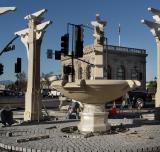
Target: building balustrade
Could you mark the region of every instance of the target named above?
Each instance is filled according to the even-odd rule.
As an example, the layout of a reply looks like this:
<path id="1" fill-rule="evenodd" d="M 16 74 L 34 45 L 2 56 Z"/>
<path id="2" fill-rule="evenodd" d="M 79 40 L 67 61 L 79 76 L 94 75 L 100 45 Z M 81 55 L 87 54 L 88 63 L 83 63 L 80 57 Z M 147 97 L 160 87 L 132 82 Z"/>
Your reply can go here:
<path id="1" fill-rule="evenodd" d="M 146 54 L 146 50 L 133 48 L 123 47 L 110 45 L 106 45 L 108 46 L 104 46 L 108 49 L 106 50 L 116 51 L 120 51 L 132 53 L 142 54 Z"/>

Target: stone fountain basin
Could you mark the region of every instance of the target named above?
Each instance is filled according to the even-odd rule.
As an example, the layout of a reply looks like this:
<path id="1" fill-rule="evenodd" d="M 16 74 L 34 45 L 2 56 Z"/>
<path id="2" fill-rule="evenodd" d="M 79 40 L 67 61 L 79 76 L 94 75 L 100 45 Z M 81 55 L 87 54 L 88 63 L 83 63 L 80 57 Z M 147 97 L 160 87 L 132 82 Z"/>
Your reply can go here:
<path id="1" fill-rule="evenodd" d="M 67 97 L 77 100 L 83 103 L 84 107 L 83 111 L 81 113 L 81 119 L 77 129 L 79 129 L 81 133 L 98 132 L 104 132 L 110 129 L 110 125 L 107 120 L 108 120 L 108 114 L 105 110 L 105 108 L 104 104 L 107 102 L 112 101 L 123 95 L 125 95 L 127 91 L 131 90 L 139 86 L 140 86 L 140 82 L 135 80 L 79 80 L 75 82 L 67 83 L 64 81 L 56 81 L 51 85 Z"/>
<path id="2" fill-rule="evenodd" d="M 103 104 L 107 102 L 112 101 L 126 94 L 126 92 L 127 92 L 134 89 L 135 88 L 140 86 L 141 84 L 139 81 L 135 80 L 78 80 L 74 82 L 70 82 L 65 84 L 66 85 L 61 85 L 63 84 L 62 80 L 58 80 L 60 81 L 54 81 L 51 85 L 67 97 L 73 99 L 77 100 L 83 103 L 92 104 Z"/>

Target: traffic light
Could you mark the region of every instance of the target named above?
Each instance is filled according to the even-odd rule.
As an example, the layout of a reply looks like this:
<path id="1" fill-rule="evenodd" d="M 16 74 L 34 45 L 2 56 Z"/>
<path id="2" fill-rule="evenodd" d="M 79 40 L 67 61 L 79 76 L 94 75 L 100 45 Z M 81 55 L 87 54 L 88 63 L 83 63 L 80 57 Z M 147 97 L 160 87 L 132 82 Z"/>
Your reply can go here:
<path id="1" fill-rule="evenodd" d="M 61 60 L 61 52 L 59 51 L 55 51 L 55 60 Z"/>
<path id="2" fill-rule="evenodd" d="M 75 28 L 75 58 L 83 57 L 83 34 L 84 30 L 82 26 L 80 25 L 76 25 Z"/>
<path id="3" fill-rule="evenodd" d="M 15 73 L 21 73 L 21 58 L 17 58 L 17 62 L 15 64 Z"/>
<path id="4" fill-rule="evenodd" d="M 52 59 L 53 53 L 51 49 L 48 49 L 47 52 L 47 57 L 48 59 Z"/>
<path id="5" fill-rule="evenodd" d="M 68 55 L 69 47 L 69 34 L 66 34 L 62 36 L 61 39 L 61 51 L 64 55 Z"/>
<path id="6" fill-rule="evenodd" d="M 4 74 L 3 73 L 3 66 L 4 68 L 3 64 L 0 63 L 0 75 Z"/>

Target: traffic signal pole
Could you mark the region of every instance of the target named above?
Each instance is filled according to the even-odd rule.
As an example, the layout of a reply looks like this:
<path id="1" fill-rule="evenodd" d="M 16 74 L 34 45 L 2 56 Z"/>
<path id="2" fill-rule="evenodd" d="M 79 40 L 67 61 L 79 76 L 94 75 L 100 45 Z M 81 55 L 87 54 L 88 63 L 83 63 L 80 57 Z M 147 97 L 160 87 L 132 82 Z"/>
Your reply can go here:
<path id="1" fill-rule="evenodd" d="M 80 33 L 78 33 L 80 35 L 75 35 L 75 28 L 77 31 L 78 27 L 80 28 L 80 32 L 81 32 L 82 29 L 81 28 L 82 25 L 78 25 L 69 23 L 67 23 L 67 34 L 69 34 L 69 26 L 72 26 L 72 49 L 71 47 L 72 52 L 71 55 L 66 54 L 68 55 L 65 56 L 70 56 L 72 61 L 72 74 L 71 72 L 72 80 L 70 81 L 74 82 L 74 73 L 75 75 L 74 70 L 74 58 L 78 59 L 79 55 L 80 54 L 83 54 L 81 53 L 77 54 L 79 53 L 77 53 L 79 50 L 76 50 L 77 46 L 77 40 L 79 42 L 77 39 L 78 36 L 82 36 L 84 34 Z M 81 41 L 82 43 L 82 49 L 83 49 L 83 41 Z M 74 44 L 75 38 L 76 40 L 75 45 Z M 80 56 L 82 57 L 84 55 Z M 79 39 L 81 39 L 80 37 Z M 74 48 L 75 47 L 75 50 Z M 84 50 L 81 50 L 82 51 Z"/>
<path id="2" fill-rule="evenodd" d="M 9 48 L 12 43 L 20 36 L 17 35 L 6 45 L 0 53 L 0 57 L 4 52 L 7 52 L 11 50 L 13 49 L 6 50 L 8 49 L 6 48 Z"/>
<path id="3" fill-rule="evenodd" d="M 80 51 L 83 51 L 83 31 L 82 27 L 87 28 L 93 30 L 93 28 L 88 26 L 86 26 L 82 24 L 78 25 L 69 23 L 67 23 L 67 33 L 62 36 L 61 39 L 61 50 L 55 50 L 54 54 L 53 52 L 53 50 L 49 49 L 47 51 L 47 57 L 48 59 L 52 59 L 53 57 L 53 55 L 55 55 L 55 60 L 61 60 L 61 54 L 64 54 L 64 56 L 71 57 L 71 73 L 67 74 L 71 76 L 69 80 L 69 81 L 74 82 L 74 59 L 76 59 L 80 61 L 84 62 L 92 66 L 96 66 L 95 65 L 88 62 L 84 60 L 80 59 L 83 55 L 84 54 Z M 72 34 L 71 49 L 71 53 L 69 56 L 69 33 L 70 33 L 69 29 L 70 25 L 72 28 Z"/>
<path id="4" fill-rule="evenodd" d="M 14 45 L 10 46 L 19 36 L 16 35 L 3 49 L 0 53 L 0 56 L 4 53 L 15 49 L 15 46 Z M 3 73 L 4 65 L 0 63 L 0 75 L 4 74 Z"/>
<path id="5" fill-rule="evenodd" d="M 71 64 L 72 64 L 70 68 L 71 68 L 71 73 L 69 73 L 67 74 L 71 76 L 69 80 L 69 81 L 74 82 L 74 74 L 75 76 L 74 69 L 74 59 L 76 59 L 80 61 L 88 64 L 92 66 L 96 66 L 95 65 L 88 62 L 79 58 L 83 57 L 83 28 L 88 28 L 86 29 L 94 30 L 94 28 L 87 26 L 82 24 L 78 25 L 70 23 L 67 23 L 67 33 L 62 36 L 61 39 L 61 50 L 55 50 L 54 54 L 53 52 L 53 50 L 49 49 L 47 51 L 47 58 L 52 59 L 53 57 L 53 55 L 55 55 L 55 60 L 61 60 L 61 54 L 65 54 L 63 55 L 71 58 Z M 71 46 L 69 49 L 69 35 L 70 31 L 69 27 L 71 26 L 72 28 L 72 36 Z M 69 56 L 69 50 L 71 47 L 71 53 Z"/>
<path id="6" fill-rule="evenodd" d="M 72 52 L 71 56 L 72 60 L 72 82 L 74 82 L 74 49 L 73 51 L 74 44 L 73 46 L 74 42 L 73 44 L 74 40 L 74 26 L 72 26 Z"/>

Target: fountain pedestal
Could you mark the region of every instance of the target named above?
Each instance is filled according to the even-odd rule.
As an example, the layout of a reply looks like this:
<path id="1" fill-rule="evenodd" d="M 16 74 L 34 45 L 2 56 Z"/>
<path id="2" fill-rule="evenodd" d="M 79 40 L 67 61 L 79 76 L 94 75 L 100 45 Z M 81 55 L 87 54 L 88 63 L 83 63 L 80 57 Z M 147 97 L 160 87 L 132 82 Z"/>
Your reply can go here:
<path id="1" fill-rule="evenodd" d="M 81 120 L 78 126 L 78 128 L 82 133 L 85 132 L 83 133 L 90 132 L 104 132 L 110 129 L 110 124 L 108 122 L 108 112 L 105 111 L 105 109 L 104 105 L 96 104 L 84 104 L 84 110 L 81 114 Z"/>

